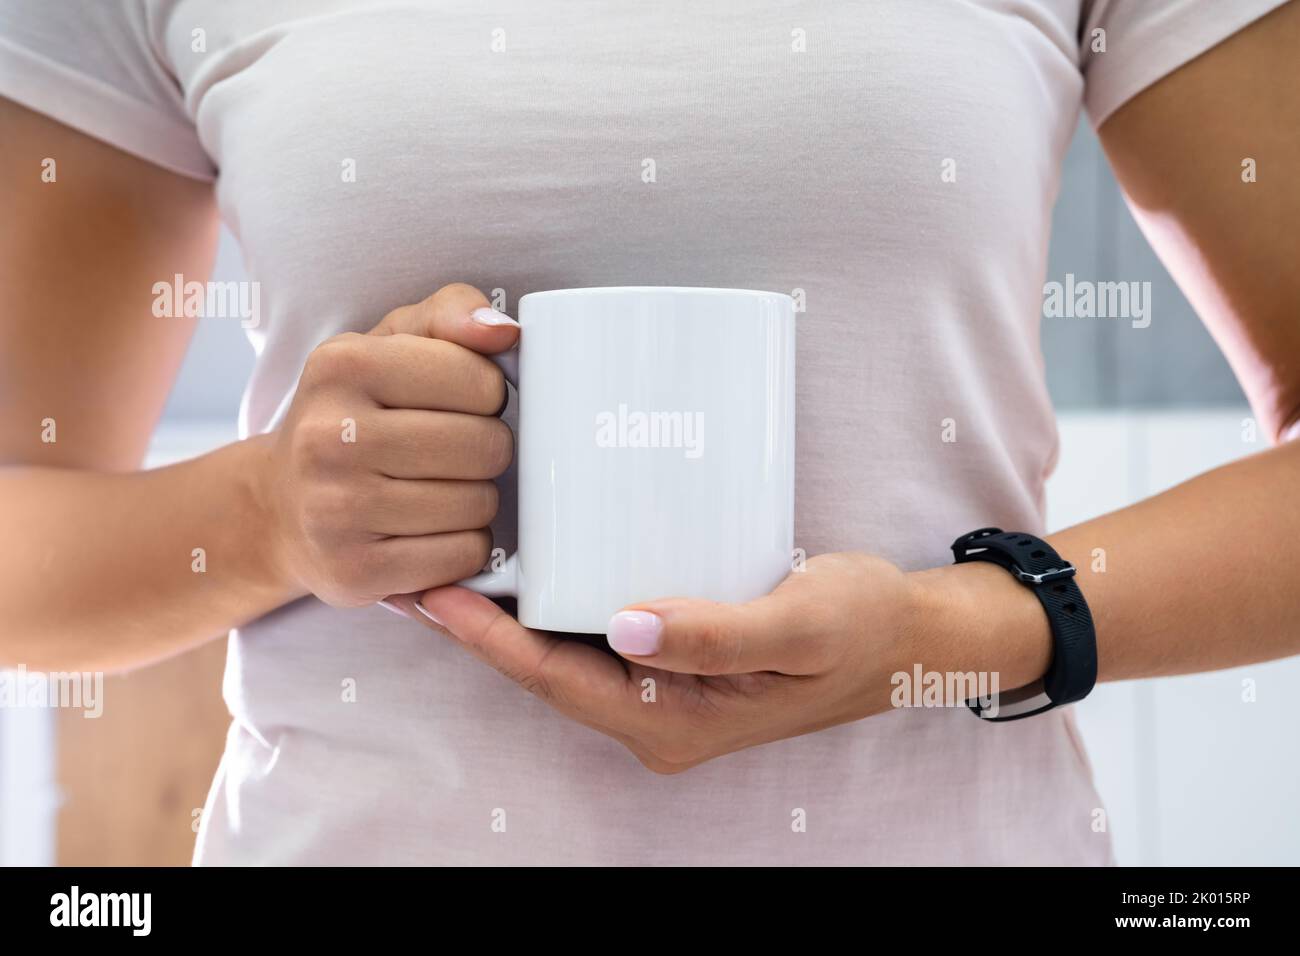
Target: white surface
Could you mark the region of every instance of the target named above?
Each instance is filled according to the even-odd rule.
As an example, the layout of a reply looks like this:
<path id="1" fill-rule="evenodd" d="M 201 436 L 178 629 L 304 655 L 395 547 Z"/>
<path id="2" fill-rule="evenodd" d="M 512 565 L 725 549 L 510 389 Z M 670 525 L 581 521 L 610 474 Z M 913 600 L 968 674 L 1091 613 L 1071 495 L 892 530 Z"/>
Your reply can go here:
<path id="1" fill-rule="evenodd" d="M 55 861 L 55 821 L 60 799 L 56 786 L 53 712 L 45 709 L 0 709 L 0 866 L 49 866 Z"/>
<path id="2" fill-rule="evenodd" d="M 603 634 L 612 615 L 645 594 L 671 594 L 734 602 L 749 601 L 771 591 L 790 572 L 794 539 L 794 419 L 795 319 L 792 297 L 778 293 L 694 288 L 602 288 L 526 294 L 520 301 L 518 468 L 518 560 L 475 581 L 517 578 L 518 616 L 527 625 L 548 630 Z M 647 422 L 670 417 L 676 427 L 649 429 Z"/>

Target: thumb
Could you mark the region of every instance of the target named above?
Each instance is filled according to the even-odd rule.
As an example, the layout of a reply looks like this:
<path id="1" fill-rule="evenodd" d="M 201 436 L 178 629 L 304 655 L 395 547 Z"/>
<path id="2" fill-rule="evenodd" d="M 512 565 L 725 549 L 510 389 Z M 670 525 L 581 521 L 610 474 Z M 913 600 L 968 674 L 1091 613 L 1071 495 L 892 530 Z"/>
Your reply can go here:
<path id="1" fill-rule="evenodd" d="M 378 335 L 409 334 L 452 342 L 482 354 L 495 354 L 512 348 L 518 341 L 519 325 L 516 320 L 493 308 L 481 291 L 467 284 L 455 283 L 443 287 L 419 303 L 400 307 L 388 313 L 369 334 Z"/>
<path id="2" fill-rule="evenodd" d="M 691 599 L 666 599 L 632 606 L 613 615 L 608 630 L 608 641 L 612 649 L 629 660 L 669 671 L 702 675 L 719 675 L 774 671 L 789 674 L 813 673 L 811 643 L 817 639 L 805 608 L 791 597 L 795 589 L 779 588 L 770 594 L 746 604 L 731 604 Z"/>

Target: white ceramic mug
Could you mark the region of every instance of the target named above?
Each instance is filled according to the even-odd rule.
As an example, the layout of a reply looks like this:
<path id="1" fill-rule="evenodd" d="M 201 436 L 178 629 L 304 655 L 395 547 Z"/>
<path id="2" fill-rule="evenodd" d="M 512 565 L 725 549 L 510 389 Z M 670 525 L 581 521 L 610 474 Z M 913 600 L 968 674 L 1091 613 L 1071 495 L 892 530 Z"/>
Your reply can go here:
<path id="1" fill-rule="evenodd" d="M 790 571 L 793 545 L 795 324 L 792 298 L 772 292 L 704 288 L 620 287 L 547 291 L 524 295 L 519 302 L 520 350 L 498 360 L 520 392 L 516 450 L 518 490 L 518 551 L 501 566 L 461 583 L 485 595 L 516 597 L 518 618 L 526 627 L 603 635 L 611 616 L 627 604 L 663 597 L 698 597 L 731 602 L 748 601 L 771 591 Z"/>

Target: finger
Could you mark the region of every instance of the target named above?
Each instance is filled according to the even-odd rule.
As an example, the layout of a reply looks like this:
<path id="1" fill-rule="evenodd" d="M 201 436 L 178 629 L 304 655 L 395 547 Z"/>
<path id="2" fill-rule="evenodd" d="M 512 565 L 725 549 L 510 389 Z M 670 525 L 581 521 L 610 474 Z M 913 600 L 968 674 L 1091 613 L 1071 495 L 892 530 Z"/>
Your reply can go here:
<path id="1" fill-rule="evenodd" d="M 630 681 L 624 664 L 592 646 L 525 628 L 490 600 L 464 588 L 451 587 L 432 590 L 421 595 L 415 608 L 452 636 L 471 653 L 546 702 L 574 718 L 610 733 L 633 733 L 646 719 L 637 686 Z"/>
<path id="2" fill-rule="evenodd" d="M 513 459 L 514 437 L 508 425 L 497 418 L 448 412 L 401 409 L 386 409 L 373 416 L 357 429 L 355 445 L 367 455 L 367 464 L 381 474 L 394 479 L 436 478 L 466 480 L 492 479 L 504 473 Z"/>
<path id="3" fill-rule="evenodd" d="M 407 334 L 396 334 L 379 337 L 345 333 L 322 344 L 312 355 L 305 374 L 306 390 L 319 385 L 333 387 L 342 382 L 360 391 L 378 405 L 394 408 L 437 409 L 487 415 L 497 414 L 506 397 L 505 375 L 490 359 L 454 343 Z"/>
<path id="4" fill-rule="evenodd" d="M 499 507 L 499 492 L 495 483 L 489 480 L 465 480 L 433 479 L 403 480 L 379 477 L 373 491 L 366 492 L 357 504 L 362 526 L 375 533 L 390 536 L 424 535 L 483 528 L 490 524 Z"/>
<path id="5" fill-rule="evenodd" d="M 702 675 L 721 675 L 773 671 L 790 674 L 815 673 L 818 656 L 813 644 L 823 639 L 812 624 L 807 607 L 779 588 L 771 594 L 745 604 L 732 604 L 690 599 L 667 599 L 633 606 L 617 613 L 611 620 L 607 636 L 611 648 L 629 660 L 670 671 Z"/>
<path id="6" fill-rule="evenodd" d="M 409 334 L 452 342 L 482 354 L 493 354 L 511 348 L 518 340 L 519 326 L 515 320 L 493 308 L 482 292 L 470 285 L 455 283 L 443 287 L 421 302 L 400 307 L 387 314 L 372 331 L 373 335 Z"/>
<path id="7" fill-rule="evenodd" d="M 349 572 L 349 579 L 358 591 L 374 595 L 376 599 L 395 594 L 418 591 L 453 583 L 472 576 L 482 570 L 491 554 L 492 533 L 484 528 L 439 534 L 387 538 L 367 544 L 358 549 Z"/>

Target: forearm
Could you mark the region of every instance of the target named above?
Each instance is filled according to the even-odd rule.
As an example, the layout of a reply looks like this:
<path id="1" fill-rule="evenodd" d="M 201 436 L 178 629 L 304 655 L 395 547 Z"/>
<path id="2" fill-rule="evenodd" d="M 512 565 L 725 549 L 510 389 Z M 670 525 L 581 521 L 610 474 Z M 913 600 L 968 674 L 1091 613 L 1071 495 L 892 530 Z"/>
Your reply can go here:
<path id="1" fill-rule="evenodd" d="M 1053 535 L 1051 544 L 1080 565 L 1080 583 L 1092 609 L 1099 638 L 1100 680 L 1111 680 L 1195 672 L 1247 664 L 1300 653 L 1300 501 L 1300 443 L 1292 442 L 1215 470 L 1138 504 Z M 1090 570 L 1093 549 L 1104 550 L 1105 572 Z"/>
<path id="2" fill-rule="evenodd" d="M 1206 671 L 1300 654 L 1300 561 L 1295 553 L 1300 536 L 1300 443 L 1292 442 L 1215 470 L 1144 501 L 1052 535 L 1049 543 L 1078 567 L 1078 580 L 1095 620 L 1101 681 Z M 969 563 L 920 573 L 955 665 L 1000 671 L 1003 687 L 1027 683 L 1044 672 L 1052 657 L 1046 616 L 1028 590 L 999 567 Z"/>
<path id="3" fill-rule="evenodd" d="M 6 529 L 5 547 L 0 551 L 0 606 L 6 628 L 0 636 L 0 665 L 52 670 L 119 670 L 155 661 L 200 643 L 302 595 L 279 571 L 257 476 L 263 472 L 268 440 L 261 436 L 167 468 L 124 474 L 18 466 L 0 469 L 0 521 Z"/>

